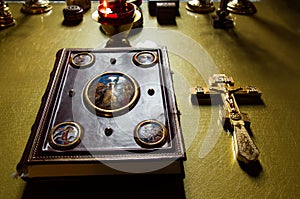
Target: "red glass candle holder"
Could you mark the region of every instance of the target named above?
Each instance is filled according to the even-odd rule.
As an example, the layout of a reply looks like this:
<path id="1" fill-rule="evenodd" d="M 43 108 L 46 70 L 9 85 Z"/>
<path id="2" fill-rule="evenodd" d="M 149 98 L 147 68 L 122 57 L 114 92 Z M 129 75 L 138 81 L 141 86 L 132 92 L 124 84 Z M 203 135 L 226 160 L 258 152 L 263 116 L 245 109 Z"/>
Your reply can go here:
<path id="1" fill-rule="evenodd" d="M 109 25 L 118 26 L 126 24 L 132 23 L 134 19 L 135 10 L 135 6 L 134 5 L 130 3 L 110 2 L 103 1 L 98 7 L 99 22 L 102 24 Z"/>

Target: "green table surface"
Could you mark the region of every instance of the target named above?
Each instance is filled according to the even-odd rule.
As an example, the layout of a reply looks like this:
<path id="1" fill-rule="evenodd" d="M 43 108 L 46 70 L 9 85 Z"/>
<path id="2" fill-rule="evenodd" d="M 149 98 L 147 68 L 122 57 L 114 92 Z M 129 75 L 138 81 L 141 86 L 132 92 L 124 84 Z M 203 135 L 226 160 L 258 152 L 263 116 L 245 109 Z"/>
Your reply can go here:
<path id="1" fill-rule="evenodd" d="M 176 17 L 176 25 L 162 26 L 158 24 L 156 18 L 149 16 L 147 2 L 142 5 L 144 20 L 144 26 L 128 38 L 133 46 L 146 46 L 167 45 L 169 52 L 170 63 L 174 76 L 175 90 L 181 115 L 182 125 L 186 146 L 187 161 L 184 162 L 186 176 L 182 183 L 148 181 L 145 179 L 133 184 L 116 180 L 99 180 L 85 184 L 79 182 L 67 185 L 63 183 L 28 183 L 12 177 L 15 171 L 15 167 L 21 157 L 33 124 L 55 60 L 55 53 L 62 48 L 102 48 L 108 39 L 99 29 L 99 24 L 93 21 L 92 14 L 97 8 L 98 3 L 93 1 L 91 10 L 84 14 L 83 22 L 76 26 L 72 27 L 62 25 L 64 3 L 52 3 L 53 7 L 51 12 L 39 15 L 26 15 L 20 12 L 21 3 L 10 3 L 9 6 L 17 25 L 0 31 L 0 177 L 0 199 L 29 198 L 185 198 L 300 198 L 300 146 L 300 121 L 300 79 L 300 5 L 298 1 L 265 0 L 260 2 L 255 2 L 258 12 L 252 16 L 232 15 L 235 22 L 235 28 L 231 30 L 214 29 L 211 24 L 210 14 L 197 14 L 189 12 L 185 9 L 185 2 L 180 3 L 180 16 Z M 234 78 L 236 85 L 254 85 L 262 90 L 263 105 L 246 105 L 240 106 L 241 111 L 250 114 L 253 138 L 261 152 L 255 173 L 239 165 L 234 159 L 232 148 L 232 137 L 219 126 L 217 114 L 220 107 L 202 106 L 193 106 L 190 101 L 189 88 L 198 85 L 207 85 L 207 77 L 217 72 L 226 74 Z"/>

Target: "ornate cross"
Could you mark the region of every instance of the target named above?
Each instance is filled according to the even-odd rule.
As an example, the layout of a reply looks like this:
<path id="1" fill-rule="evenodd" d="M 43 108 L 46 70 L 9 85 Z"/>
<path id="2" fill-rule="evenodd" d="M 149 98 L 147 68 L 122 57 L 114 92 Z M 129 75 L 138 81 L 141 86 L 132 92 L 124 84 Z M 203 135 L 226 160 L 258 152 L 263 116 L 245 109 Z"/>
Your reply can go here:
<path id="1" fill-rule="evenodd" d="M 206 104 L 210 103 L 213 104 L 217 102 L 222 104 L 223 108 L 221 112 L 221 118 L 224 129 L 229 131 L 232 133 L 234 142 L 234 147 L 237 160 L 246 163 L 246 164 L 254 162 L 257 160 L 260 153 L 257 147 L 251 138 L 249 134 L 250 130 L 250 120 L 248 114 L 240 112 L 239 108 L 236 101 L 236 97 L 240 103 L 249 104 L 249 102 L 254 103 L 262 102 L 260 97 L 262 93 L 258 88 L 252 86 L 242 87 L 235 87 L 233 79 L 223 74 L 214 74 L 209 80 L 209 88 L 196 86 L 198 87 L 192 89 L 192 99 L 196 99 L 199 104 Z"/>

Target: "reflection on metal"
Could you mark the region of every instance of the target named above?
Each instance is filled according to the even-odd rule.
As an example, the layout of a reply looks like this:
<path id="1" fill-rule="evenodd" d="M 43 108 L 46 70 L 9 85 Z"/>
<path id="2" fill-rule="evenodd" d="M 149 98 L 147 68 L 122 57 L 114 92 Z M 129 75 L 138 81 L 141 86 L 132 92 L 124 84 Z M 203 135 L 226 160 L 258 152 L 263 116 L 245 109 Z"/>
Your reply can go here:
<path id="1" fill-rule="evenodd" d="M 206 13 L 213 12 L 215 9 L 215 7 L 212 1 L 208 0 L 188 0 L 186 5 L 186 9 L 192 12 L 201 13 Z"/>
<path id="2" fill-rule="evenodd" d="M 45 13 L 51 10 L 52 8 L 52 6 L 48 0 L 26 0 L 21 9 L 21 10 L 23 13 L 32 14 L 38 14 Z"/>
<path id="3" fill-rule="evenodd" d="M 0 5 L 0 29 L 6 28 L 11 26 L 15 25 L 15 21 L 11 14 L 10 10 L 8 6 L 4 1 L 5 0 L 1 0 Z"/>
<path id="4" fill-rule="evenodd" d="M 245 15 L 251 15 L 256 13 L 257 11 L 257 10 L 253 3 L 248 0 L 232 0 L 227 4 L 228 8 L 227 8 L 231 13 Z"/>

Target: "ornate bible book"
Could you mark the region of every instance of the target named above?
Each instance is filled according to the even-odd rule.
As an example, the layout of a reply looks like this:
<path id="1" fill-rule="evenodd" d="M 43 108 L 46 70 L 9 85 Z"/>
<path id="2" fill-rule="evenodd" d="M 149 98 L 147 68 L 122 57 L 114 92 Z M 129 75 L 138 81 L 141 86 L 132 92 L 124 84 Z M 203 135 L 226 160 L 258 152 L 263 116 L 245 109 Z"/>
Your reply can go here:
<path id="1" fill-rule="evenodd" d="M 24 179 L 59 178 L 89 176 L 138 174 L 169 174 L 184 177 L 183 162 L 186 158 L 182 134 L 167 51 L 165 47 L 156 48 L 124 48 L 90 49 L 62 49 L 58 51 L 54 67 L 38 113 L 32 128 L 30 136 L 22 157 L 17 167 L 18 174 Z"/>

